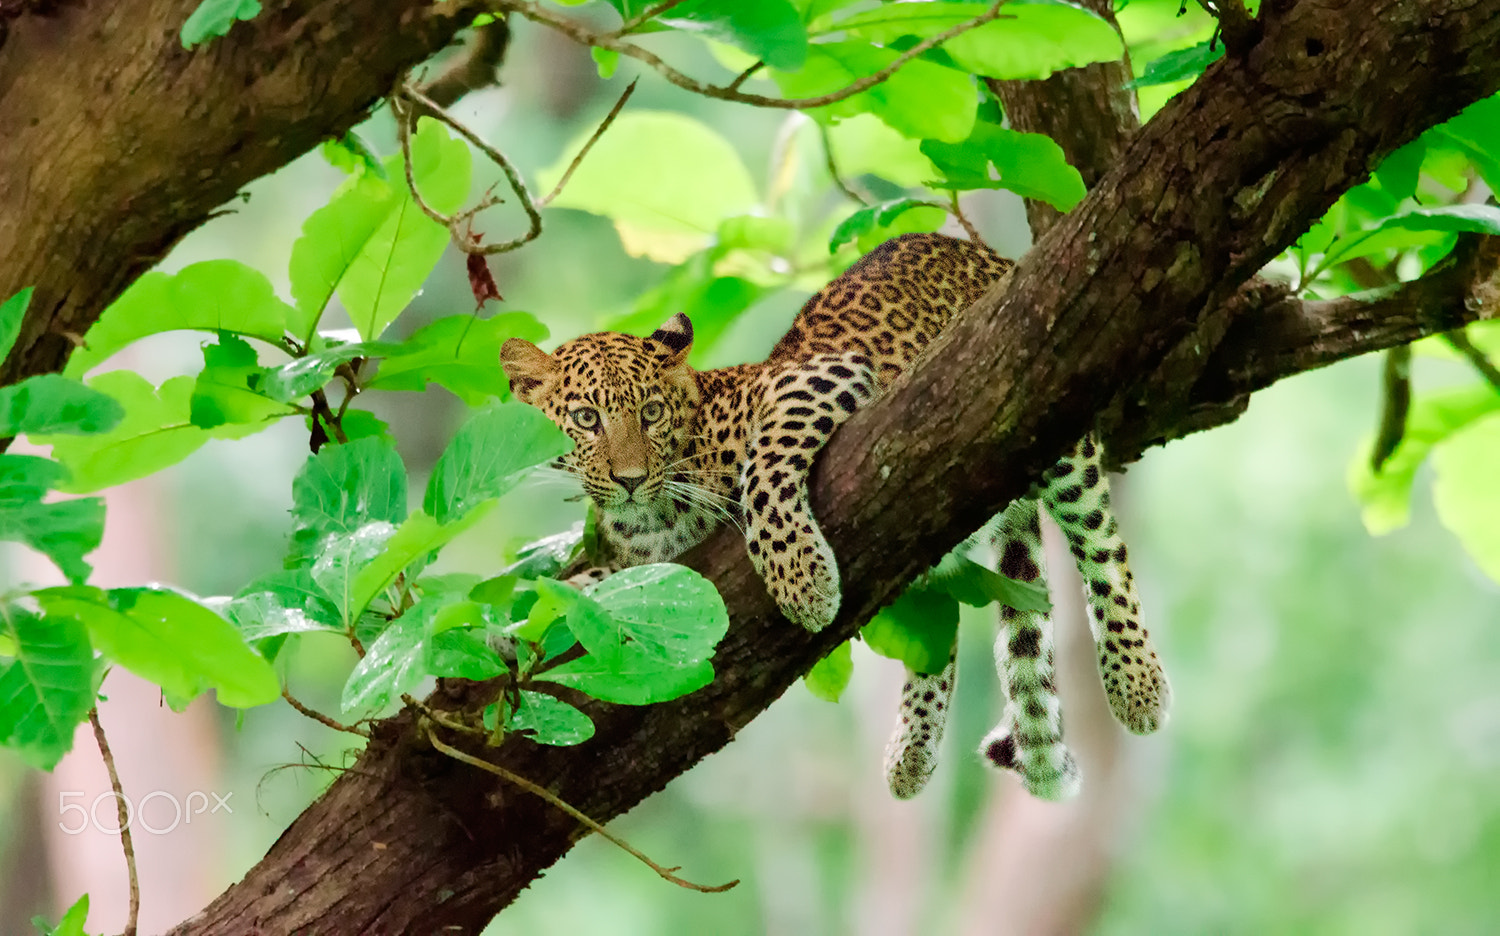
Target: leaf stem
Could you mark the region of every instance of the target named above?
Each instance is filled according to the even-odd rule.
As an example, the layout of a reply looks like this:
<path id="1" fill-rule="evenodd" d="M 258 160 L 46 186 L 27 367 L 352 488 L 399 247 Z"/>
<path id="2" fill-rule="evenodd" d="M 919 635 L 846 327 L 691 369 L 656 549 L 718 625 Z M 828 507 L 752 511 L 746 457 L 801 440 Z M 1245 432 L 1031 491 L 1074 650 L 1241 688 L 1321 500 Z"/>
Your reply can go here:
<path id="1" fill-rule="evenodd" d="M 343 724 L 303 704 L 290 693 L 289 688 L 284 686 L 281 693 L 284 700 L 297 712 L 334 730 L 355 734 L 368 739 L 369 735 L 367 730 L 354 726 Z"/>
<path id="2" fill-rule="evenodd" d="M 1444 334 L 1443 339 L 1466 359 L 1492 388 L 1500 393 L 1500 368 L 1495 365 L 1482 350 L 1475 346 L 1462 328 Z"/>
<path id="3" fill-rule="evenodd" d="M 557 183 L 551 191 L 536 202 L 537 207 L 544 207 L 559 195 L 579 165 L 594 145 L 616 118 L 635 90 L 639 79 L 632 80 L 615 104 L 591 136 L 570 163 Z"/>
<path id="4" fill-rule="evenodd" d="M 88 716 L 99 751 L 107 769 L 116 802 L 120 838 L 126 862 L 129 884 L 129 907 L 127 920 L 122 936 L 137 936 L 140 899 L 139 883 L 131 833 L 129 827 L 131 819 L 113 756 L 95 706 L 89 710 Z"/>
<path id="5" fill-rule="evenodd" d="M 658 864 L 622 839 L 610 833 L 607 829 L 548 790 L 504 768 L 451 747 L 438 740 L 432 729 L 429 725 L 426 730 L 427 736 L 434 749 L 454 759 L 499 777 L 543 799 L 644 863 L 664 879 L 685 888 L 706 893 L 716 893 L 729 890 L 740 882 L 736 879 L 721 885 L 703 885 L 688 881 L 673 874 L 678 868 L 667 868 Z"/>

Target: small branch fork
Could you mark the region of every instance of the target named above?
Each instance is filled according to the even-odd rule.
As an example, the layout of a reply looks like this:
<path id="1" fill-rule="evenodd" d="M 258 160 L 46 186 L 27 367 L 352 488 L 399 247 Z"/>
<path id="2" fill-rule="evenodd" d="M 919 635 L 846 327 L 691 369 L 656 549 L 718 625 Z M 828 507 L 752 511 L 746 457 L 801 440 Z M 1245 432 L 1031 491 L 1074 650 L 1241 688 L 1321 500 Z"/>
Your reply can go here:
<path id="1" fill-rule="evenodd" d="M 95 706 L 89 710 L 88 716 L 99 751 L 107 769 L 117 806 L 119 833 L 127 867 L 129 886 L 129 908 L 127 921 L 122 936 L 136 936 L 138 929 L 140 894 L 137 869 L 131 833 L 129 827 L 131 818 L 116 766 Z"/>
<path id="2" fill-rule="evenodd" d="M 679 868 L 667 868 L 658 864 L 622 839 L 612 834 L 602 825 L 578 810 L 548 790 L 502 767 L 472 756 L 440 741 L 430 726 L 426 729 L 427 737 L 434 749 L 456 760 L 499 777 L 544 800 L 644 863 L 665 880 L 688 889 L 706 893 L 720 893 L 737 886 L 738 879 L 719 885 L 700 885 L 674 875 Z"/>
<path id="3" fill-rule="evenodd" d="M 492 11 L 498 14 L 514 12 L 531 21 L 548 26 L 584 45 L 611 50 L 645 63 L 674 85 L 703 96 L 762 107 L 797 110 L 815 108 L 843 100 L 883 82 L 908 62 L 954 37 L 1000 18 L 1004 0 L 995 3 L 984 13 L 914 45 L 884 68 L 837 91 L 814 97 L 793 99 L 773 97 L 739 91 L 739 86 L 762 65 L 757 63 L 726 86 L 711 85 L 692 78 L 670 66 L 653 52 L 620 38 L 621 32 L 601 33 L 529 0 L 493 0 Z M 635 28 L 642 16 L 631 20 L 631 28 Z M 668 3 L 660 6 L 669 7 L 676 4 Z"/>

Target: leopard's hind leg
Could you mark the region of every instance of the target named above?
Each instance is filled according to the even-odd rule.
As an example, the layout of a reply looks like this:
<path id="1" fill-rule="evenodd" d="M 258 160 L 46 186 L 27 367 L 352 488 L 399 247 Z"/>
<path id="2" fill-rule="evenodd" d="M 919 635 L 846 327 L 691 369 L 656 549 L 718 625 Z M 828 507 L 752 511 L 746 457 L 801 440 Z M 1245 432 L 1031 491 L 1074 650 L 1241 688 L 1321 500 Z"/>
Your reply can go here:
<path id="1" fill-rule="evenodd" d="M 1108 481 L 1103 472 L 1100 447 L 1091 436 L 1080 441 L 1074 451 L 1045 472 L 1041 500 L 1066 537 L 1083 580 L 1101 677 L 1115 717 L 1133 733 L 1148 734 L 1165 724 L 1170 704 L 1170 688 L 1148 634 L 1140 619 L 1140 604 L 1128 563 L 1128 554 L 1110 507 Z"/>
<path id="2" fill-rule="evenodd" d="M 898 799 L 909 799 L 921 792 L 937 765 L 937 752 L 943 736 L 956 677 L 956 643 L 945 668 L 938 674 L 920 674 L 908 668 L 900 702 L 900 720 L 885 752 L 884 771 L 890 791 Z"/>
<path id="3" fill-rule="evenodd" d="M 814 632 L 832 623 L 841 602 L 837 562 L 810 509 L 807 484 L 810 465 L 836 428 L 875 396 L 877 387 L 868 357 L 854 353 L 820 355 L 768 369 L 761 376 L 749 447 L 742 475 L 741 492 L 747 547 L 752 561 L 783 615 Z"/>
<path id="4" fill-rule="evenodd" d="M 1050 800 L 1064 799 L 1077 793 L 1081 778 L 1075 759 L 1062 740 L 1062 713 L 1055 682 L 1054 643 L 1050 615 L 1041 611 L 1020 611 L 1002 604 L 994 654 L 1005 706 L 1001 721 L 981 742 L 980 752 L 994 767 L 1015 770 L 1031 795 Z M 1046 586 L 1038 503 L 1030 498 L 1017 499 L 1006 509 L 993 536 L 1001 573 L 1015 580 Z"/>

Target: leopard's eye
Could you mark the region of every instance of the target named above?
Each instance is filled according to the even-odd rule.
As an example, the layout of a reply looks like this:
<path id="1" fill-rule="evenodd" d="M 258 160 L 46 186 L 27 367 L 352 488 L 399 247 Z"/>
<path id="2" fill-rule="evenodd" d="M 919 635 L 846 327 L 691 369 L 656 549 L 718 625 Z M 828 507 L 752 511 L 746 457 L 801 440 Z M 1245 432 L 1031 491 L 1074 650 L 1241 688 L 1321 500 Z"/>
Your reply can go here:
<path id="1" fill-rule="evenodd" d="M 597 410 L 589 407 L 581 407 L 571 411 L 571 417 L 577 426 L 588 431 L 595 428 L 599 425 L 599 414 Z"/>
<path id="2" fill-rule="evenodd" d="M 654 423 L 660 420 L 664 414 L 664 405 L 659 401 L 653 400 L 648 402 L 640 409 L 640 416 L 644 423 Z"/>

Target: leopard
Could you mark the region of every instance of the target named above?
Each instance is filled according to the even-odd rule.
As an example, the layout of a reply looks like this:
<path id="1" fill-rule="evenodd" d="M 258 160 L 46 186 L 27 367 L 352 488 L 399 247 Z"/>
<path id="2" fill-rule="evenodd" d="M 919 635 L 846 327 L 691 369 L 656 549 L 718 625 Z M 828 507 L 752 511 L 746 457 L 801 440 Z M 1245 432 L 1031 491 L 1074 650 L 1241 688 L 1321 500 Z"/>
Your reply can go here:
<path id="1" fill-rule="evenodd" d="M 1014 263 L 977 242 L 931 232 L 891 238 L 870 251 L 807 301 L 765 360 L 699 371 L 687 363 L 695 335 L 688 315 L 675 313 L 647 336 L 598 331 L 563 342 L 549 353 L 521 337 L 506 340 L 499 355 L 515 398 L 546 413 L 575 443 L 556 466 L 578 480 L 596 511 L 596 566 L 581 575 L 587 582 L 622 568 L 673 560 L 728 522 L 742 530 L 750 560 L 784 617 L 814 633 L 834 622 L 842 603 L 837 560 L 810 508 L 808 477 L 815 458 L 842 423 L 878 399 L 916 363 L 956 315 L 1013 274 Z M 1006 576 L 1041 583 L 1044 568 L 1036 519 L 1040 502 L 1062 529 L 1085 581 L 1100 670 L 1115 717 L 1134 733 L 1149 734 L 1165 722 L 1171 692 L 1145 627 L 1126 551 L 1110 506 L 1101 448 L 1091 433 L 1043 475 L 1027 494 L 981 529 Z M 1006 609 L 996 648 L 997 670 L 1009 701 L 1001 723 L 985 740 L 980 754 L 997 769 L 1017 771 L 1033 794 L 1056 798 L 1076 789 L 1077 764 L 1061 743 L 1061 718 L 1052 676 L 1052 630 L 1044 614 Z M 956 651 L 940 673 L 906 672 L 898 729 L 885 755 L 885 772 L 892 794 L 903 799 L 919 793 L 933 769 L 956 682 Z"/>

